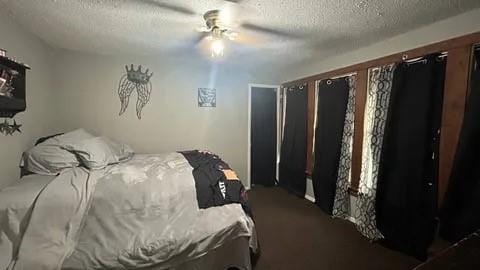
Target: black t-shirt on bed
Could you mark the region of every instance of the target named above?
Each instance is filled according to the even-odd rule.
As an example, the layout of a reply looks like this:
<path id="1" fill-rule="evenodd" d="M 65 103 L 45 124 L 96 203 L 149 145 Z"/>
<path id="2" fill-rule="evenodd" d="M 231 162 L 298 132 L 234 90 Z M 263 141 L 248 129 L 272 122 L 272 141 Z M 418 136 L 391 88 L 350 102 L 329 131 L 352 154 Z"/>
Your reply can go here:
<path id="1" fill-rule="evenodd" d="M 227 170 L 231 170 L 230 166 L 219 158 L 217 155 L 203 151 L 194 150 L 180 152 L 188 161 L 193 168 L 193 177 L 194 175 L 198 203 L 199 207 L 203 209 L 211 207 L 234 203 L 240 203 L 245 212 L 249 215 L 252 216 L 251 210 L 248 204 L 248 199 L 246 191 L 241 181 L 237 179 L 227 179 L 225 172 Z"/>

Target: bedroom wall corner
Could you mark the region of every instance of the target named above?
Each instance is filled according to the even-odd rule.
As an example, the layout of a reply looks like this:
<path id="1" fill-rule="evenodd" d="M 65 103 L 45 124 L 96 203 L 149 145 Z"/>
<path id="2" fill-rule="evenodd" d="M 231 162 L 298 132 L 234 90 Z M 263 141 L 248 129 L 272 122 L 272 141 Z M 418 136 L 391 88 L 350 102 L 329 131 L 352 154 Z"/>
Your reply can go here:
<path id="1" fill-rule="evenodd" d="M 52 67 L 52 60 L 55 50 L 19 25 L 7 14 L 0 10 L 0 48 L 7 49 L 7 56 L 14 57 L 20 61 L 26 63 L 31 66 L 31 70 L 27 71 L 27 107 L 26 111 L 19 114 L 14 119 L 23 126 L 21 128 L 22 133 L 16 133 L 12 136 L 6 136 L 0 133 L 0 188 L 4 187 L 18 179 L 19 179 L 19 163 L 22 152 L 32 145 L 34 140 L 41 136 L 54 132 L 55 113 L 54 90 Z"/>

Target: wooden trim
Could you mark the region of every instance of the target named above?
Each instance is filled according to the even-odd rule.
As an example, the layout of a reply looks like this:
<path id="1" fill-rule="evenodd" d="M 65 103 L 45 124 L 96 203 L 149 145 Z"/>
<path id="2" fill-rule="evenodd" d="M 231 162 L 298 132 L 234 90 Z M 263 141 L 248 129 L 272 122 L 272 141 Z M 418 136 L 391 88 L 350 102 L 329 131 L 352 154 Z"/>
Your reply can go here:
<path id="1" fill-rule="evenodd" d="M 353 143 L 352 158 L 351 181 L 351 187 L 350 187 L 353 192 L 358 191 L 358 189 L 360 178 L 362 162 L 363 131 L 364 127 L 364 115 L 366 103 L 367 91 L 368 75 L 368 71 L 365 69 L 357 72 L 357 86 L 355 96 L 355 107 L 354 130 Z"/>
<path id="2" fill-rule="evenodd" d="M 325 79 L 336 76 L 357 71 L 385 65 L 404 60 L 404 54 L 409 59 L 420 57 L 432 53 L 450 50 L 461 47 L 472 46 L 472 44 L 480 42 L 480 31 L 467 35 L 435 43 L 414 49 L 398 53 L 368 61 L 344 67 L 327 72 L 306 77 L 292 81 L 283 83 L 282 86 L 287 87 L 304 83 Z"/>
<path id="3" fill-rule="evenodd" d="M 351 196 L 358 197 L 359 191 L 358 193 L 358 188 L 355 189 L 351 187 L 349 187 L 348 190 L 348 192 Z"/>
<path id="4" fill-rule="evenodd" d="M 312 81 L 308 82 L 307 115 L 308 113 L 307 120 L 307 160 L 306 171 L 307 175 L 311 175 L 313 171 L 313 139 L 314 135 L 315 103 L 315 98 L 316 82 Z"/>
<path id="5" fill-rule="evenodd" d="M 469 81 L 472 53 L 472 45 L 452 49 L 448 51 L 448 59 L 446 69 L 446 74 L 445 81 L 441 131 L 440 144 L 438 187 L 438 202 L 440 208 L 448 186 L 449 180 L 460 135 L 464 114 Z"/>

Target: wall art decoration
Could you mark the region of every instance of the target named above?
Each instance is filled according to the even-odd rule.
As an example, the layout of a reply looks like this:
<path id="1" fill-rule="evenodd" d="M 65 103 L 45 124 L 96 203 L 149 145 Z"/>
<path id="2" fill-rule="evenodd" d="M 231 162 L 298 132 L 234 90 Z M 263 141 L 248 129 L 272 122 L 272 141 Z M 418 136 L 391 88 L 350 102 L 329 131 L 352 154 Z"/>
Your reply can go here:
<path id="1" fill-rule="evenodd" d="M 216 89 L 214 88 L 198 88 L 198 106 L 201 107 L 216 107 Z"/>
<path id="2" fill-rule="evenodd" d="M 12 69 L 8 68 L 0 68 L 0 96 L 2 96 L 8 98 L 13 98 L 13 93 L 12 93 L 15 88 L 14 89 L 13 83 L 14 79 L 20 74 L 18 72 Z"/>
<path id="3" fill-rule="evenodd" d="M 4 134 L 5 135 L 12 135 L 16 132 L 22 133 L 21 132 L 20 127 L 23 125 L 17 124 L 16 120 L 13 120 L 13 124 L 11 124 L 6 120 L 8 119 L 4 119 L 3 123 L 0 123 L 0 133 Z"/>
<path id="4" fill-rule="evenodd" d="M 0 54 L 0 117 L 13 118 L 18 113 L 26 110 L 26 70 L 31 68 L 27 65 L 22 63 L 13 58 L 5 57 L 5 51 L 3 50 Z"/>
<path id="5" fill-rule="evenodd" d="M 139 120 L 141 119 L 142 108 L 149 102 L 152 89 L 152 84 L 149 79 L 152 77 L 153 73 L 149 73 L 149 69 L 146 69 L 144 73 L 142 70 L 142 66 L 140 64 L 136 70 L 133 64 L 131 64 L 129 69 L 128 65 L 125 66 L 126 72 L 121 78 L 119 83 L 118 92 L 119 97 L 121 102 L 121 107 L 119 115 L 122 115 L 126 110 L 128 106 L 130 97 L 134 89 L 136 89 L 137 93 L 136 113 Z"/>

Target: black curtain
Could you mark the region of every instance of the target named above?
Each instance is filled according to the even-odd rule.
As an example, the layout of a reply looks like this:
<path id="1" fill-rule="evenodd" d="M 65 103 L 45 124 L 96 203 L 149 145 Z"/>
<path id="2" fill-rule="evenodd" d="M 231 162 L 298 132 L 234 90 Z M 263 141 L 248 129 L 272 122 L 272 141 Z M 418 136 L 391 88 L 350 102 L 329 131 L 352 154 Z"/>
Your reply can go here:
<path id="1" fill-rule="evenodd" d="M 344 124 L 348 100 L 349 85 L 346 77 L 333 80 L 328 80 L 320 81 L 318 85 L 317 125 L 315 133 L 315 159 L 312 177 L 316 204 L 326 213 L 331 215 L 333 209 L 341 150 Z"/>
<path id="2" fill-rule="evenodd" d="M 473 68 L 471 78 L 471 91 L 467 101 L 466 111 L 456 154 L 448 188 L 441 214 L 441 228 L 440 233 L 442 237 L 452 242 L 456 242 L 464 237 L 480 228 L 480 118 L 480 50 L 475 53 L 476 63 Z"/>
<path id="3" fill-rule="evenodd" d="M 306 186 L 306 173 L 307 129 L 307 85 L 302 85 L 297 87 L 293 87 L 286 89 L 286 100 L 285 119 L 282 144 L 281 149 L 279 176 L 280 185 L 296 195 L 303 198 L 305 194 Z"/>
<path id="4" fill-rule="evenodd" d="M 423 60 L 412 63 L 402 63 L 395 69 L 379 169 L 376 203 L 377 226 L 385 238 L 386 245 L 421 259 L 426 259 L 427 250 L 433 239 L 436 226 L 435 218 L 437 211 L 437 182 L 439 135 L 443 97 L 443 92 L 446 62 L 446 57 L 442 58 L 437 55 L 428 55 Z"/>
<path id="5" fill-rule="evenodd" d="M 259 184 L 265 186 L 274 186 L 276 182 L 277 129 L 277 94 L 274 88 L 264 88 L 252 87 L 251 96 L 251 171 L 251 181 L 254 185 Z"/>

